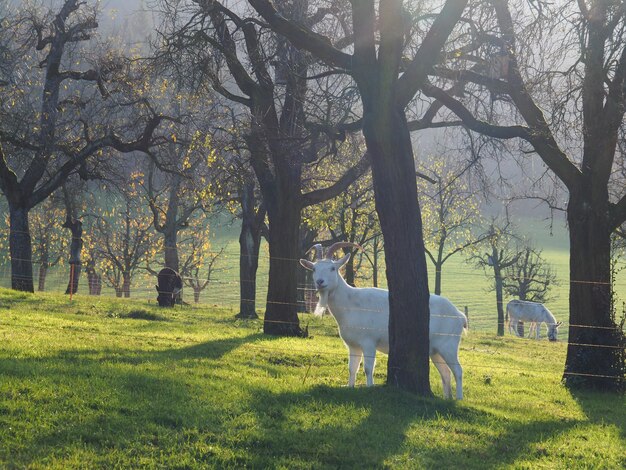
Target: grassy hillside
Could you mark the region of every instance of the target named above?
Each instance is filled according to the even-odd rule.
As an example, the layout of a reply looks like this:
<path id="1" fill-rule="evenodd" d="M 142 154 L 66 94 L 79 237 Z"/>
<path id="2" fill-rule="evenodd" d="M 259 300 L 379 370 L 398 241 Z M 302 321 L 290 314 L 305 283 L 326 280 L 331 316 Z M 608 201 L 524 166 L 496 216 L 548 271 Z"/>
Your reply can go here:
<path id="1" fill-rule="evenodd" d="M 560 385 L 566 344 L 518 339 L 471 330 L 462 341 L 460 359 L 465 371 L 465 401 L 459 402 L 419 398 L 385 387 L 347 389 L 347 357 L 332 318 L 308 318 L 310 339 L 269 338 L 261 334 L 261 323 L 235 321 L 227 309 L 187 308 L 164 311 L 140 301 L 118 301 L 80 297 L 71 304 L 61 295 L 26 295 L 0 289 L 0 467 L 5 468 L 442 468 L 623 468 L 626 464 L 626 400 L 599 394 L 572 395 Z M 376 376 L 378 385 L 385 382 L 386 357 L 380 355 Z M 435 395 L 441 396 L 440 380 L 433 368 L 431 377 Z M 365 382 L 361 372 L 357 383 Z"/>

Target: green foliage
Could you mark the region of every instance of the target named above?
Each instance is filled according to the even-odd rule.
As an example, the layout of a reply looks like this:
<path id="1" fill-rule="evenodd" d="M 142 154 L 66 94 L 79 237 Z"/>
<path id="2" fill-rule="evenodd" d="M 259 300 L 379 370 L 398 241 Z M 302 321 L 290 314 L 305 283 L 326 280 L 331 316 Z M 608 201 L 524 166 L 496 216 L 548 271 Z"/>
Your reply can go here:
<path id="1" fill-rule="evenodd" d="M 465 402 L 422 399 L 388 387 L 346 389 L 347 356 L 331 317 L 309 319 L 310 339 L 273 338 L 262 335 L 262 321 L 236 321 L 231 313 L 218 309 L 178 308 L 165 312 L 141 302 L 85 299 L 69 303 L 66 296 L 30 295 L 0 289 L 0 372 L 0 467 L 9 468 L 365 468 L 623 468 L 626 463 L 626 403 L 623 398 L 597 394 L 571 395 L 560 383 L 566 344 L 499 338 L 470 330 L 462 342 L 460 356 L 465 369 Z M 162 315 L 168 322 L 124 318 L 140 311 Z M 380 384 L 385 382 L 386 356 L 380 356 L 375 380 Z M 442 395 L 435 370 L 431 370 L 435 394 Z"/>

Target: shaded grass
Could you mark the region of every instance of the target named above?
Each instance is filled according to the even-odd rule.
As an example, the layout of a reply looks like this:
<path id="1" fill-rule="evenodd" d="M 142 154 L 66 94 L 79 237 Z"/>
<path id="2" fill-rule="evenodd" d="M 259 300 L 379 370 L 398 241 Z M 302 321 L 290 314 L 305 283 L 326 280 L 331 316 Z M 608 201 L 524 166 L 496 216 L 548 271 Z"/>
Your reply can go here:
<path id="1" fill-rule="evenodd" d="M 70 304 L 64 296 L 17 294 L 0 288 L 0 468 L 245 468 L 620 468 L 626 465 L 626 408 L 624 398 L 597 394 L 571 395 L 560 383 L 566 345 L 498 337 L 472 331 L 463 339 L 460 354 L 465 373 L 465 402 L 443 401 L 437 372 L 430 370 L 435 398 L 423 399 L 386 386 L 347 388 L 347 356 L 331 318 L 310 319 L 311 339 L 274 338 L 263 335 L 261 322 L 234 320 L 231 310 L 178 308 L 166 311 L 137 302 L 81 299 Z M 386 357 L 380 355 L 375 380 L 382 385 L 386 377 Z M 127 318 L 135 312 L 164 316 L 168 321 Z"/>

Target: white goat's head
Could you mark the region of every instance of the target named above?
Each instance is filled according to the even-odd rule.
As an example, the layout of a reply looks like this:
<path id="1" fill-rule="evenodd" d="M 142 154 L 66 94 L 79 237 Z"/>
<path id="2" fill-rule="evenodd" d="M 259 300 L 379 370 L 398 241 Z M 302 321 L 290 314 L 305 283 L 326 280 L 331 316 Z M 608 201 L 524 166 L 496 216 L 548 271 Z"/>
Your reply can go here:
<path id="1" fill-rule="evenodd" d="M 349 253 L 339 259 L 335 260 L 333 258 L 334 253 L 339 249 L 345 247 L 353 247 L 362 248 L 358 245 L 347 242 L 339 242 L 331 245 L 323 258 L 323 253 L 322 246 L 317 244 L 307 251 L 315 250 L 317 260 L 313 262 L 306 259 L 300 259 L 300 264 L 305 268 L 313 272 L 313 278 L 317 292 L 331 291 L 336 288 L 339 280 L 339 269 L 351 258 Z"/>
<path id="2" fill-rule="evenodd" d="M 551 341 L 557 341 L 558 332 L 558 328 L 562 323 L 563 322 L 559 322 L 554 324 L 547 323 L 548 331 L 547 335 L 550 342 Z"/>

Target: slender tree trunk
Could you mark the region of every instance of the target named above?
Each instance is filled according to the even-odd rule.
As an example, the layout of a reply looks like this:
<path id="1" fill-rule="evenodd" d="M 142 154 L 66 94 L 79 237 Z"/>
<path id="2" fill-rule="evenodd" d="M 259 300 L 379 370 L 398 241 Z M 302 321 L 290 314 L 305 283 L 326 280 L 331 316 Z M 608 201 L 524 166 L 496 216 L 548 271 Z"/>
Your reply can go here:
<path id="1" fill-rule="evenodd" d="M 435 269 L 435 286 L 434 293 L 437 295 L 441 295 L 442 272 L 442 264 L 438 262 L 434 265 Z"/>
<path id="2" fill-rule="evenodd" d="M 115 293 L 117 298 L 121 298 L 123 294 L 123 287 L 119 286 L 115 286 L 114 289 L 115 289 Z"/>
<path id="3" fill-rule="evenodd" d="M 344 277 L 346 281 L 349 285 L 354 287 L 355 285 L 355 279 L 354 260 L 354 256 L 352 256 L 346 264 L 345 267 L 345 275 Z"/>
<path id="4" fill-rule="evenodd" d="M 272 335 L 285 336 L 300 336 L 304 334 L 299 325 L 299 320 L 297 314 L 297 291 L 299 248 L 300 208 L 298 204 L 286 199 L 276 201 L 272 208 L 268 203 L 269 233 L 270 242 L 269 247 L 270 255 L 269 278 L 267 300 L 264 322 L 264 333 Z"/>
<path id="5" fill-rule="evenodd" d="M 86 272 L 88 281 L 89 295 L 101 295 L 101 277 L 96 272 L 94 268 L 87 265 Z"/>
<path id="6" fill-rule="evenodd" d="M 48 270 L 48 266 L 47 263 L 42 262 L 39 267 L 38 287 L 38 291 L 40 292 L 44 292 L 45 290 L 45 283 Z"/>
<path id="7" fill-rule="evenodd" d="M 194 292 L 194 301 L 195 303 L 199 303 L 200 296 L 201 290 L 198 288 L 194 286 L 193 290 Z"/>
<path id="8" fill-rule="evenodd" d="M 131 281 L 130 274 L 126 273 L 123 273 L 123 280 L 122 289 L 123 295 L 126 299 L 130 297 L 130 291 Z"/>
<path id="9" fill-rule="evenodd" d="M 174 228 L 168 228 L 163 232 L 165 245 L 164 250 L 164 258 L 165 266 L 170 268 L 177 272 L 179 271 L 179 259 L 177 243 L 177 230 Z"/>
<path id="10" fill-rule="evenodd" d="M 499 259 L 499 254 L 497 249 L 494 245 L 492 248 L 492 253 L 493 267 L 495 286 L 497 309 L 497 336 L 504 336 L 505 324 L 505 317 L 503 305 L 503 282 L 501 269 Z"/>
<path id="11" fill-rule="evenodd" d="M 374 241 L 373 260 L 372 266 L 373 274 L 372 272 L 373 287 L 378 287 L 379 283 L 378 282 L 379 260 L 378 237 L 376 237 Z"/>
<path id="12" fill-rule="evenodd" d="M 363 97 L 365 109 L 363 131 L 372 160 L 372 169 L 376 206 L 385 242 L 385 256 L 390 307 L 389 336 L 390 344 L 387 383 L 423 396 L 431 396 L 429 377 L 429 289 L 420 208 L 418 203 L 415 173 L 415 165 L 406 117 L 402 108 L 387 102 L 368 102 L 367 97 Z M 391 96 L 391 103 L 395 101 Z"/>
<path id="13" fill-rule="evenodd" d="M 255 227 L 256 217 L 254 206 L 254 183 L 244 185 L 242 193 L 242 225 L 239 239 L 240 251 L 240 310 L 236 317 L 243 318 L 258 318 L 256 311 L 256 279 L 261 239 L 259 227 Z"/>
<path id="14" fill-rule="evenodd" d="M 10 229 L 9 240 L 11 263 L 11 270 L 12 288 L 19 291 L 34 292 L 32 264 L 32 247 L 28 216 L 29 210 L 24 207 L 16 207 L 9 204 Z"/>
<path id="15" fill-rule="evenodd" d="M 611 232 L 608 217 L 608 203 L 600 205 L 591 203 L 590 198 L 572 193 L 568 208 L 568 220 L 570 235 L 570 314 L 569 341 L 563 380 L 568 387 L 614 391 L 623 391 L 625 383 L 624 376 L 626 370 L 624 345 L 626 345 L 622 331 L 615 323 L 612 301 L 610 236 Z"/>
<path id="16" fill-rule="evenodd" d="M 74 268 L 70 270 L 70 277 L 65 294 L 74 294 L 77 292 L 81 271 L 81 253 L 83 245 L 82 232 L 82 222 L 68 217 L 63 226 L 64 227 L 69 229 L 71 233 L 70 254 L 69 265 Z"/>

